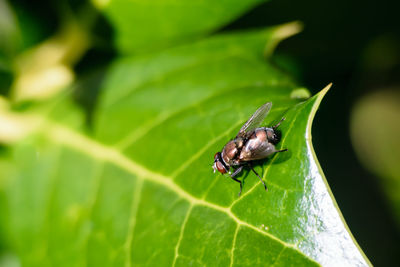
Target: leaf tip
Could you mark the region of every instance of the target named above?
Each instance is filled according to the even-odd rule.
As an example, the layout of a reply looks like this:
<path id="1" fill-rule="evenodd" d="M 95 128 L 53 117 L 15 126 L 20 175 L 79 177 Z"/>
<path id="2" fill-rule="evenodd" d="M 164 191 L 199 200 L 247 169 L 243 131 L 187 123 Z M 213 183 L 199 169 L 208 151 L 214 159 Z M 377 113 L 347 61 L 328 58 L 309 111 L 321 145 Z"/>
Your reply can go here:
<path id="1" fill-rule="evenodd" d="M 330 83 L 322 89 L 317 95 L 318 95 L 317 105 L 319 106 L 319 102 L 320 103 L 322 99 L 330 89 L 332 87 L 333 83 Z"/>
<path id="2" fill-rule="evenodd" d="M 265 57 L 269 57 L 273 52 L 275 48 L 279 43 L 281 41 L 300 32 L 303 28 L 303 24 L 299 21 L 295 21 L 277 26 L 275 28 L 273 32 L 272 37 L 273 37 L 271 41 L 267 43 L 264 49 L 264 55 Z"/>
<path id="3" fill-rule="evenodd" d="M 311 128 L 313 120 L 315 116 L 316 112 L 319 107 L 322 100 L 331 87 L 332 85 L 332 83 L 330 83 L 312 98 L 316 100 L 314 100 L 314 103 L 311 110 L 307 125 L 307 132 L 308 140 L 310 140 L 310 145 L 313 155 L 315 155 L 311 141 Z"/>
<path id="4" fill-rule="evenodd" d="M 279 40 L 282 40 L 289 37 L 294 35 L 302 31 L 304 27 L 303 23 L 299 21 L 295 21 L 284 24 L 283 24 L 277 27 L 277 29 L 274 33 L 274 37 Z"/>
<path id="5" fill-rule="evenodd" d="M 330 83 L 323 89 L 322 90 L 322 91 L 326 90 L 327 91 L 332 87 L 333 83 L 332 82 Z"/>

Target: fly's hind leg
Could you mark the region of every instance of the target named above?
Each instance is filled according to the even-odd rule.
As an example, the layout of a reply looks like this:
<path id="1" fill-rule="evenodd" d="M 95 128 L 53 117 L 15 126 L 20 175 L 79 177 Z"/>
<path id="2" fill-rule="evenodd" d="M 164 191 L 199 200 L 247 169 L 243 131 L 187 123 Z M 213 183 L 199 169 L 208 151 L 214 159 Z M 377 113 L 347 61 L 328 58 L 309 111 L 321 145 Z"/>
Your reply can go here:
<path id="1" fill-rule="evenodd" d="M 240 184 L 240 190 L 238 196 L 240 196 L 242 191 L 243 184 L 242 181 L 241 181 L 236 178 L 235 177 L 243 170 L 243 166 L 238 167 L 230 176 L 231 178 L 232 179 Z"/>
<path id="2" fill-rule="evenodd" d="M 254 169 L 250 163 L 248 163 L 248 167 L 253 171 L 262 183 L 266 191 L 267 191 L 267 187 L 263 180 L 262 179 Z"/>

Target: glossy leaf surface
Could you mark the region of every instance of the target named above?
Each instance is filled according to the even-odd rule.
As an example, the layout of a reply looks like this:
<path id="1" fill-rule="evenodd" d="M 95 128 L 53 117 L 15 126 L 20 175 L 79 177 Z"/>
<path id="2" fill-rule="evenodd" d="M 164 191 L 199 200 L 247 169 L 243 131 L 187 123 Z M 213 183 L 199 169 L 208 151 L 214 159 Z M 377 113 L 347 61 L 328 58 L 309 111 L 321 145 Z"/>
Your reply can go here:
<path id="1" fill-rule="evenodd" d="M 268 52 L 288 28 L 284 26 L 260 31 L 214 37 L 200 42 L 141 57 L 124 58 L 115 63 L 109 75 L 96 114 L 94 135 L 85 135 L 76 126 L 75 120 L 66 120 L 66 114 L 73 109 L 66 105 L 64 112 L 28 112 L 20 115 L 5 113 L 4 118 L 16 121 L 17 128 L 31 124 L 28 135 L 12 147 L 8 157 L 2 160 L 3 172 L 1 176 L 2 198 L 0 203 L 7 212 L 1 225 L 2 232 L 7 233 L 6 244 L 24 265 L 31 266 L 91 265 L 208 266 L 289 266 L 340 265 L 363 266 L 369 264 L 348 230 L 330 192 L 311 145 L 311 122 L 327 88 L 305 101 L 290 97 L 297 88 L 290 78 L 263 58 L 266 42 Z M 269 189 L 266 193 L 253 173 L 244 173 L 241 177 L 245 182 L 242 197 L 237 197 L 239 185 L 227 177 L 212 173 L 213 156 L 240 128 L 258 107 L 270 100 L 274 104 L 263 125 L 271 125 L 286 117 L 280 128 L 283 136 L 277 148 L 289 148 L 288 152 L 277 154 L 262 162 L 255 168 L 263 177 Z"/>

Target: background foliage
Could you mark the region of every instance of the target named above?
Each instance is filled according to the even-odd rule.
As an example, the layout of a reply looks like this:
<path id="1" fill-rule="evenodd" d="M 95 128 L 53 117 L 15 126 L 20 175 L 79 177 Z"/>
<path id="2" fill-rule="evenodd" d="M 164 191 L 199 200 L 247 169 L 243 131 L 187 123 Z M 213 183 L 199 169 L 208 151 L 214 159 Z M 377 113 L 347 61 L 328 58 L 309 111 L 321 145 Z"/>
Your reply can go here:
<path id="1" fill-rule="evenodd" d="M 105 109 L 111 96 L 125 97 L 123 90 L 131 88 L 133 84 L 140 84 L 127 71 L 140 72 L 143 80 L 158 71 L 167 71 L 175 62 L 186 63 L 175 59 L 158 58 L 155 64 L 143 69 L 143 62 L 148 62 L 150 54 L 177 45 L 202 39 L 211 34 L 283 23 L 299 19 L 307 26 L 302 33 L 283 42 L 271 59 L 274 65 L 289 72 L 316 94 L 327 82 L 333 81 L 335 85 L 329 94 L 314 127 L 314 137 L 316 149 L 334 194 L 354 235 L 372 262 L 377 265 L 387 265 L 398 261 L 398 212 L 399 172 L 396 168 L 398 143 L 394 137 L 399 125 L 392 121 L 386 122 L 379 118 L 397 117 L 398 108 L 399 35 L 394 2 L 386 1 L 378 6 L 369 2 L 357 3 L 338 2 L 322 5 L 314 1 L 298 3 L 279 1 L 263 4 L 258 1 L 219 2 L 205 5 L 203 1 L 193 1 L 193 5 L 176 5 L 176 1 L 152 1 L 153 7 L 137 1 L 94 1 L 94 8 L 88 3 L 74 1 L 44 2 L 42 6 L 25 1 L 1 2 L 2 19 L 0 24 L 1 52 L 0 92 L 9 100 L 2 101 L 0 105 L 7 106 L 10 99 L 14 109 L 23 111 L 29 108 L 44 113 L 54 109 L 54 103 L 64 103 L 63 100 L 46 102 L 36 105 L 37 100 L 44 100 L 73 85 L 76 100 L 85 110 L 86 125 L 97 127 L 95 116 L 100 116 L 100 129 L 107 129 L 107 117 L 123 116 L 124 105 L 120 105 L 117 114 L 93 115 L 93 110 Z M 87 132 L 87 127 L 80 123 L 81 114 L 69 102 L 57 107 L 59 112 L 51 116 L 61 123 Z M 371 113 L 362 104 L 354 106 L 354 115 L 349 119 L 353 104 L 363 96 L 378 90 L 383 94 L 381 106 Z M 100 88 L 111 87 L 119 89 L 101 102 L 95 100 Z M 122 54 L 129 57 L 113 64 L 114 76 L 103 85 L 103 79 L 110 69 L 109 63 Z M 352 150 L 349 135 L 350 122 L 352 127 L 354 145 L 362 163 L 369 167 L 368 173 L 358 162 Z M 105 130 L 95 130 L 96 137 L 108 144 L 113 142 L 112 133 L 104 135 Z M 376 140 L 383 145 L 365 151 L 365 145 Z M 16 153 L 25 158 L 20 162 L 29 161 L 29 150 Z M 366 132 L 371 132 L 372 139 L 359 139 Z M 374 155 L 378 155 L 385 166 L 376 163 Z M 71 219 L 81 212 L 77 209 L 70 212 Z M 270 48 L 265 51 L 267 56 L 277 43 L 272 42 Z M 8 162 L 2 162 L 2 170 L 8 170 Z M 371 114 L 377 114 L 378 120 L 369 120 Z M 132 26 L 142 25 L 138 31 L 132 31 Z M 181 60 L 189 59 L 190 49 Z M 154 113 L 142 113 L 144 119 Z M 177 85 L 173 81 L 158 81 Z M 136 132 L 136 138 L 146 133 Z M 9 150 L 2 148 L 3 153 L 8 154 Z M 374 129 L 384 129 L 375 134 Z M 7 262 L 7 256 L 2 258 L 2 262 Z M 141 101 L 133 103 L 138 107 Z M 160 119 L 169 114 L 161 114 Z M 68 111 L 68 117 L 63 111 Z"/>

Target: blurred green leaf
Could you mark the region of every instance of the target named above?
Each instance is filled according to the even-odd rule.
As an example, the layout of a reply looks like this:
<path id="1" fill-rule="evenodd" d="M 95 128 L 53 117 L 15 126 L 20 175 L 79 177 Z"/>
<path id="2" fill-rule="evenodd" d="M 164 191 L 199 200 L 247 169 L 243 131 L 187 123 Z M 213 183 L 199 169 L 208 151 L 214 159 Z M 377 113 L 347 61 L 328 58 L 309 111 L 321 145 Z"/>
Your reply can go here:
<path id="1" fill-rule="evenodd" d="M 20 35 L 18 27 L 16 21 L 16 17 L 11 7 L 8 2 L 4 0 L 0 0 L 0 40 L 2 40 L 0 43 L 0 67 L 4 64 L 3 61 L 9 60 L 8 56 L 9 57 L 13 56 L 16 52 L 20 46 Z"/>
<path id="2" fill-rule="evenodd" d="M 243 1 L 239 0 L 231 1 L 193 0 L 189 1 L 181 0 L 164 0 L 142 1 L 112 0 L 92 0 L 97 7 L 109 18 L 116 32 L 116 42 L 117 46 L 123 53 L 127 54 L 157 49 L 190 40 L 196 39 L 216 30 L 261 2 L 265 2 L 265 0 L 253 0 Z"/>
<path id="3" fill-rule="evenodd" d="M 285 33 L 293 32 L 293 24 L 265 30 L 218 36 L 192 44 L 140 57 L 122 58 L 115 63 L 110 72 L 94 118 L 94 135 L 84 135 L 78 128 L 57 119 L 70 114 L 64 110 L 56 116 L 39 109 L 21 114 L 4 111 L 0 117 L 0 133 L 5 125 L 24 130 L 24 138 L 11 147 L 7 160 L 13 166 L 0 174 L 4 203 L 1 209 L 7 213 L 2 225 L 7 247 L 18 255 L 22 265 L 33 266 L 89 265 L 100 266 L 114 265 L 187 266 L 259 266 L 340 265 L 362 266 L 370 265 L 348 230 L 322 173 L 311 144 L 311 124 L 319 104 L 329 87 L 306 101 L 291 96 L 293 91 L 300 90 L 290 78 L 263 59 L 264 49 L 271 50 Z M 263 162 L 256 168 L 264 179 L 269 189 L 266 193 L 258 180 L 252 173 L 242 176 L 246 183 L 241 197 L 237 197 L 238 185 L 229 178 L 211 172 L 213 157 L 258 107 L 270 100 L 274 105 L 264 125 L 271 125 L 285 116 L 287 120 L 281 125 L 282 139 L 278 146 L 290 149 Z"/>
<path id="4" fill-rule="evenodd" d="M 400 123 L 399 119 L 400 113 L 400 99 L 399 88 L 390 88 L 380 89 L 361 98 L 354 107 L 351 118 L 351 134 L 352 142 L 358 157 L 365 167 L 379 177 L 379 183 L 381 184 L 387 199 L 392 208 L 394 216 L 400 228 L 400 166 L 398 160 L 400 157 Z"/>

